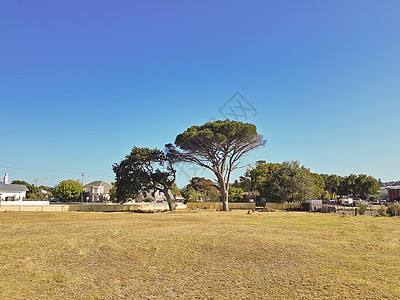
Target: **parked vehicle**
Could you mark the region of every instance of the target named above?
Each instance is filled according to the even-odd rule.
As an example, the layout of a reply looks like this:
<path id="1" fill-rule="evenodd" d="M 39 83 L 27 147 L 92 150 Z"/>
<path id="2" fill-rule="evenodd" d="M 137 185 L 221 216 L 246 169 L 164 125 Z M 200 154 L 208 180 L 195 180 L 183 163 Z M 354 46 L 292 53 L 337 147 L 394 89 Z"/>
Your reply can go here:
<path id="1" fill-rule="evenodd" d="M 379 205 L 380 203 L 381 202 L 377 199 L 375 199 L 371 201 L 370 204 L 375 205 Z"/>
<path id="2" fill-rule="evenodd" d="M 342 204 L 346 206 L 352 206 L 353 204 L 353 199 L 351 198 L 345 198 L 347 199 L 342 199 Z"/>

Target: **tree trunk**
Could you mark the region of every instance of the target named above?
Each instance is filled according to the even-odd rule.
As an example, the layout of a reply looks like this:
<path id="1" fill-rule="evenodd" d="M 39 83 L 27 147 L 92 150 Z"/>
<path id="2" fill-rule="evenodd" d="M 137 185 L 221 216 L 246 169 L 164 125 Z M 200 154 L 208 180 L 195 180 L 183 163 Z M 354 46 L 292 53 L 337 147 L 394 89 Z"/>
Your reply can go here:
<path id="1" fill-rule="evenodd" d="M 224 191 L 221 191 L 221 196 L 222 206 L 222 210 L 225 211 L 229 211 L 228 202 L 228 193 L 224 188 Z"/>
<path id="2" fill-rule="evenodd" d="M 215 173 L 216 176 L 218 180 L 220 192 L 221 194 L 222 210 L 225 211 L 229 211 L 228 202 L 228 191 L 226 187 L 225 183 L 221 174 L 217 173 Z"/>
<path id="3" fill-rule="evenodd" d="M 167 200 L 167 201 L 169 208 L 170 211 L 175 211 L 175 206 L 176 208 L 175 201 L 175 200 L 170 198 L 169 191 L 168 189 L 164 190 L 163 191 L 163 192 Z"/>

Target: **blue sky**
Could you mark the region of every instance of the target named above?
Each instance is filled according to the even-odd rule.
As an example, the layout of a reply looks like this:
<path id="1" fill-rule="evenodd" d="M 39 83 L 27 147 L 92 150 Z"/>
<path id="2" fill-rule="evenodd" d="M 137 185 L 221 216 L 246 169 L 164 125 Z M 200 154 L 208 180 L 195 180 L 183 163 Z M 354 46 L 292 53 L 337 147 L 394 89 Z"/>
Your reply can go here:
<path id="1" fill-rule="evenodd" d="M 250 163 L 261 159 L 272 162 L 298 160 L 314 172 L 344 175 L 365 173 L 386 181 L 400 179 L 399 138 L 400 108 L 400 1 L 378 1 L 76 1 L 4 1 L 0 3 L 0 106 L 1 135 L 0 148 L 0 174 L 8 172 L 11 179 L 23 179 L 32 183 L 37 178 L 42 185 L 47 175 L 50 187 L 63 179 L 80 178 L 80 172 L 86 172 L 85 179 L 113 181 L 111 165 L 121 160 L 133 146 L 161 148 L 189 126 L 203 124 L 212 117 L 224 119 L 219 110 L 238 90 L 257 112 L 237 119 L 255 124 L 267 140 L 267 145 L 246 157 L 242 162 Z M 181 169 L 177 181 L 181 187 L 188 179 Z M 185 172 L 190 175 L 201 175 L 203 171 L 186 168 Z"/>

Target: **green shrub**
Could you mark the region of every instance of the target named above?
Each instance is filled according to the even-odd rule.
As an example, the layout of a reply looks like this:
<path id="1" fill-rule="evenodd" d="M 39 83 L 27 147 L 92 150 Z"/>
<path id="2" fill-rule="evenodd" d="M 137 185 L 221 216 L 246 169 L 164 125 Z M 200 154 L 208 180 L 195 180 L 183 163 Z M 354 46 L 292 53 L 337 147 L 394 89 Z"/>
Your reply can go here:
<path id="1" fill-rule="evenodd" d="M 379 216 L 386 216 L 386 207 L 382 205 L 381 206 L 378 210 L 378 212 L 377 210 Z"/>
<path id="2" fill-rule="evenodd" d="M 153 200 L 153 198 L 149 197 L 147 197 L 143 199 L 143 202 L 152 202 Z"/>
<path id="3" fill-rule="evenodd" d="M 389 206 L 388 206 L 387 210 L 387 214 L 389 214 L 391 216 L 400 216 L 400 204 L 393 204 Z"/>
<path id="4" fill-rule="evenodd" d="M 358 213 L 361 215 L 364 215 L 368 207 L 366 204 L 360 203 L 356 205 L 358 209 Z"/>

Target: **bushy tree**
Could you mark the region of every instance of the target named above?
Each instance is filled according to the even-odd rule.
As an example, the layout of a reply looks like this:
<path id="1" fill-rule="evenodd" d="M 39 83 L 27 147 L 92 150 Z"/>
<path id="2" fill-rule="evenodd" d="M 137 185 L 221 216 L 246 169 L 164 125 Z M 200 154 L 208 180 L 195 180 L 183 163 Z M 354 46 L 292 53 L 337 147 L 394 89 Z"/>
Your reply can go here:
<path id="1" fill-rule="evenodd" d="M 220 193 L 218 187 L 212 180 L 204 178 L 205 177 L 193 177 L 190 182 L 186 187 L 186 189 L 190 189 L 191 188 L 199 194 L 201 199 L 205 201 L 216 202 L 221 201 L 220 198 Z"/>
<path id="2" fill-rule="evenodd" d="M 345 177 L 334 175 L 312 173 L 298 162 L 285 162 L 281 164 L 273 163 L 267 163 L 264 161 L 258 161 L 254 166 L 247 169 L 244 175 L 240 177 L 240 181 L 239 186 L 247 192 L 252 191 L 258 191 L 261 197 L 266 198 L 270 201 L 288 202 L 297 201 L 302 201 L 310 199 L 323 199 L 321 200 L 333 199 L 339 196 L 349 196 L 358 197 L 365 199 L 370 195 L 376 194 L 380 187 L 378 181 L 373 177 L 362 174 L 359 175 L 351 174 Z"/>
<path id="3" fill-rule="evenodd" d="M 182 191 L 182 195 L 190 202 L 199 200 L 211 202 L 216 202 L 220 201 L 220 193 L 218 187 L 212 180 L 201 177 L 192 177 L 189 184 L 185 186 Z"/>
<path id="4" fill-rule="evenodd" d="M 310 174 L 313 179 L 313 189 L 314 187 L 313 198 L 315 199 L 319 199 L 326 200 L 330 199 L 330 197 L 329 192 L 326 191 L 325 186 L 325 182 L 323 176 L 319 174 L 315 173 L 310 173 Z"/>
<path id="5" fill-rule="evenodd" d="M 176 160 L 173 149 L 164 151 L 156 149 L 133 147 L 130 153 L 119 163 L 113 164 L 113 170 L 116 176 L 116 195 L 119 201 L 125 201 L 130 198 L 136 198 L 140 193 L 145 197 L 147 191 L 153 189 L 163 192 L 167 200 L 170 210 L 175 210 L 175 201 L 169 194 L 175 180 L 176 171 L 174 167 Z M 166 145 L 167 150 L 172 145 Z"/>
<path id="6" fill-rule="evenodd" d="M 258 191 L 261 197 L 274 202 L 299 202 L 310 199 L 319 198 L 326 196 L 324 189 L 324 182 L 322 177 L 318 174 L 312 173 L 297 161 L 285 162 L 281 164 L 275 163 L 267 163 L 264 161 L 258 161 L 254 167 L 247 169 L 246 173 L 240 179 L 240 184 L 246 191 Z"/>
<path id="7" fill-rule="evenodd" d="M 187 202 L 194 202 L 198 201 L 203 200 L 204 195 L 200 192 L 196 191 L 193 187 L 189 186 L 187 186 L 182 192 L 183 197 L 185 198 Z"/>
<path id="8" fill-rule="evenodd" d="M 244 175 L 240 177 L 240 181 L 239 185 L 243 190 L 248 192 L 258 190 L 262 195 L 260 196 L 264 197 L 265 191 L 265 187 L 266 189 L 265 183 L 267 179 L 267 175 L 275 169 L 280 167 L 280 164 L 274 163 L 267 163 L 263 160 L 261 160 L 256 162 L 254 166 L 247 169 Z"/>
<path id="9" fill-rule="evenodd" d="M 65 180 L 63 181 L 62 181 L 55 187 L 54 192 L 54 196 L 63 202 L 74 201 L 78 201 L 81 199 L 81 195 L 83 191 L 83 189 L 82 185 L 79 181 L 75 180 Z"/>
<path id="10" fill-rule="evenodd" d="M 328 198 L 330 199 L 333 199 L 337 197 L 337 195 L 339 195 L 340 186 L 342 182 L 343 178 L 337 175 L 321 174 L 323 175 L 321 175 L 324 181 L 325 185 L 325 190 L 328 194 Z"/>
<path id="11" fill-rule="evenodd" d="M 379 191 L 380 187 L 380 186 L 378 182 L 374 177 L 368 176 L 364 174 L 359 174 L 361 175 L 358 175 L 355 181 L 355 191 L 356 195 L 362 199 L 367 199 L 369 195 L 371 195 L 375 194 Z"/>
<path id="12" fill-rule="evenodd" d="M 244 196 L 244 192 L 241 188 L 233 186 L 231 186 L 229 190 L 229 197 L 233 202 L 237 202 L 241 201 L 241 200 Z"/>

